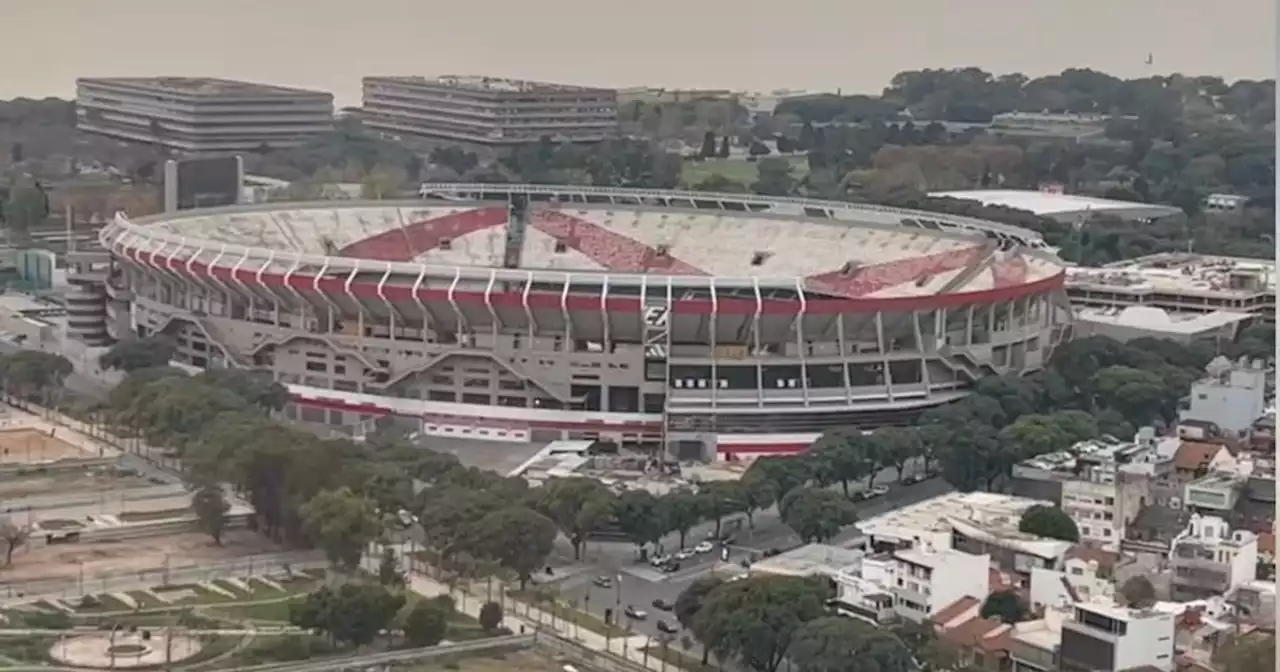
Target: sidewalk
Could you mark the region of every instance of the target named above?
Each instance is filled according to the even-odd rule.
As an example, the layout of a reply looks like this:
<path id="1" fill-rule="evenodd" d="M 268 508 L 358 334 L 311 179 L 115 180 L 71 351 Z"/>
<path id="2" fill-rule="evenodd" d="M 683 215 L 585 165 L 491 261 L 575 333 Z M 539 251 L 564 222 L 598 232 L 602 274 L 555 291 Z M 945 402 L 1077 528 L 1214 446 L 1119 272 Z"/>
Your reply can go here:
<path id="1" fill-rule="evenodd" d="M 610 638 L 555 618 L 550 614 L 540 609 L 521 602 L 519 611 L 514 607 L 515 601 L 507 596 L 504 612 L 503 625 L 515 634 L 537 631 L 555 634 L 567 640 L 574 641 L 593 651 L 608 654 L 646 668 L 660 672 L 668 672 L 681 669 L 669 663 L 664 663 L 655 656 L 646 656 L 643 649 L 653 643 L 650 637 L 644 635 Z M 476 596 L 461 590 L 452 593 L 447 586 L 417 572 L 407 575 L 408 588 L 421 595 L 431 597 L 442 595 L 453 595 L 460 612 L 477 619 L 481 609 L 486 600 L 484 595 Z"/>

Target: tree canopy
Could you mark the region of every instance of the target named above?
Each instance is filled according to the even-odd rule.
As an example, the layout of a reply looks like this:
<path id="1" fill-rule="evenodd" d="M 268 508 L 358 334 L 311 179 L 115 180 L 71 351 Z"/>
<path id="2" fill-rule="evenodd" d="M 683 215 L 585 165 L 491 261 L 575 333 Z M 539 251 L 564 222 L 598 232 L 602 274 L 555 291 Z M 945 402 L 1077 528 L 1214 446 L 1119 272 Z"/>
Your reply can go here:
<path id="1" fill-rule="evenodd" d="M 1037 505 L 1031 507 L 1024 512 L 1019 522 L 1019 531 L 1044 537 L 1074 542 L 1079 540 L 1079 532 L 1075 523 L 1067 513 L 1058 507 L 1046 505 Z"/>

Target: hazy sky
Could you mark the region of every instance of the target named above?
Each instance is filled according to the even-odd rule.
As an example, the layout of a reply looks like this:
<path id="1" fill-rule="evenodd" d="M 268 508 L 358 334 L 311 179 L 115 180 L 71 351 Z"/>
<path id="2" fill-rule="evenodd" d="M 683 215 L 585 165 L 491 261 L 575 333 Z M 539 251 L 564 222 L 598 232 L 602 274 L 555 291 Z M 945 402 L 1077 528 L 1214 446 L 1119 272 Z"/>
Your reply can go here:
<path id="1" fill-rule="evenodd" d="M 0 0 L 0 98 L 73 94 L 75 77 L 157 75 L 218 76 L 325 89 L 334 92 L 340 104 L 357 104 L 362 74 L 482 74 L 614 86 L 718 87 L 752 89 L 793 88 L 879 92 L 895 72 L 908 69 L 976 65 L 995 72 L 1020 71 L 1032 76 L 1084 65 L 1126 77 L 1154 71 L 1222 75 L 1229 79 L 1275 77 L 1276 0 L 626 0 Z M 1156 57 L 1151 71 L 1143 63 L 1149 51 Z"/>

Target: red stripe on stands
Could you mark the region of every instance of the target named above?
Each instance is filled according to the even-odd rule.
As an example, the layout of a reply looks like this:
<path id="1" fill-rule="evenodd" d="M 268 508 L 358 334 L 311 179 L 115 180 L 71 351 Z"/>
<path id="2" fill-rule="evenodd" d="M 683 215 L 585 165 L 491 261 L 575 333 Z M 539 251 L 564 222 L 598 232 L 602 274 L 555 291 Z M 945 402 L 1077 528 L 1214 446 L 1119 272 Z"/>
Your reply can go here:
<path id="1" fill-rule="evenodd" d="M 475 232 L 500 226 L 506 224 L 508 216 L 507 208 L 484 208 L 454 213 L 412 223 L 350 244 L 339 252 L 340 256 L 387 261 L 409 261 L 424 253 L 437 249 L 445 239 L 456 240 Z"/>
<path id="2" fill-rule="evenodd" d="M 837 270 L 811 276 L 806 279 L 806 286 L 825 293 L 856 298 L 901 285 L 918 282 L 940 274 L 965 268 L 981 261 L 985 254 L 984 247 L 969 247 L 926 255 L 910 257 L 873 265 L 861 266 L 847 273 Z"/>
<path id="3" fill-rule="evenodd" d="M 1064 272 L 1026 284 L 969 292 L 902 297 L 843 299 L 807 299 L 806 315 L 822 315 L 925 310 L 973 304 L 995 303 L 1048 292 L 1062 287 L 1066 279 Z M 722 298 L 714 303 L 709 299 L 674 299 L 672 309 L 677 314 L 708 315 L 714 312 L 721 315 L 753 315 L 758 308 L 755 299 Z M 286 287 L 285 274 L 260 273 L 256 270 L 217 266 L 212 269 L 212 276 L 225 282 L 264 285 L 268 287 Z M 346 277 L 319 277 L 296 273 L 288 276 L 287 287 L 300 292 L 320 291 L 333 295 L 347 294 Z M 799 301 L 792 299 L 766 299 L 759 305 L 762 315 L 796 315 L 799 309 Z M 612 313 L 639 313 L 642 307 L 639 297 L 611 297 L 604 300 L 605 311 Z M 529 292 L 527 304 L 532 309 L 561 310 L 560 293 Z M 574 311 L 598 313 L 601 308 L 601 297 L 568 295 L 564 307 Z M 523 309 L 525 301 L 521 292 L 494 292 L 487 297 L 492 306 Z M 414 294 L 411 286 L 386 284 L 381 295 L 394 302 L 414 302 Z M 352 282 L 349 293 L 359 298 L 380 301 L 377 282 Z M 419 289 L 416 297 L 426 303 L 446 303 L 449 299 L 448 289 Z M 458 302 L 485 304 L 485 293 L 478 291 L 455 291 L 452 299 Z M 158 261 L 152 256 L 151 264 L 140 260 L 141 264 L 183 273 L 189 265 L 185 262 L 176 270 Z M 190 261 L 189 268 L 199 278 L 211 274 L 207 265 Z"/>

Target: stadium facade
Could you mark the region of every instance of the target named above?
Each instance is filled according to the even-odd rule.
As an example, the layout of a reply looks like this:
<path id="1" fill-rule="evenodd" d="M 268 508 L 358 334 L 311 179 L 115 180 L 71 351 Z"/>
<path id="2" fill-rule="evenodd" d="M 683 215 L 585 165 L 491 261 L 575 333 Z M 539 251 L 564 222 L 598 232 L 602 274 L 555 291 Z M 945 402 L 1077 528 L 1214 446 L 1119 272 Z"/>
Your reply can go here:
<path id="1" fill-rule="evenodd" d="M 108 331 L 114 339 L 165 333 L 179 344 L 178 360 L 195 367 L 268 368 L 292 393 L 289 417 L 351 433 L 387 417 L 408 420 L 426 434 L 514 441 L 596 437 L 668 445 L 681 456 L 800 450 L 825 428 L 842 424 L 868 427 L 905 422 L 925 409 L 959 398 L 984 374 L 1035 371 L 1070 330 L 1071 311 L 1064 292 L 1065 266 L 1035 233 L 983 220 L 849 203 L 743 195 L 499 184 L 423 185 L 422 200 L 277 204 L 194 210 L 134 220 L 119 215 L 100 235 L 113 260 L 107 284 Z"/>

